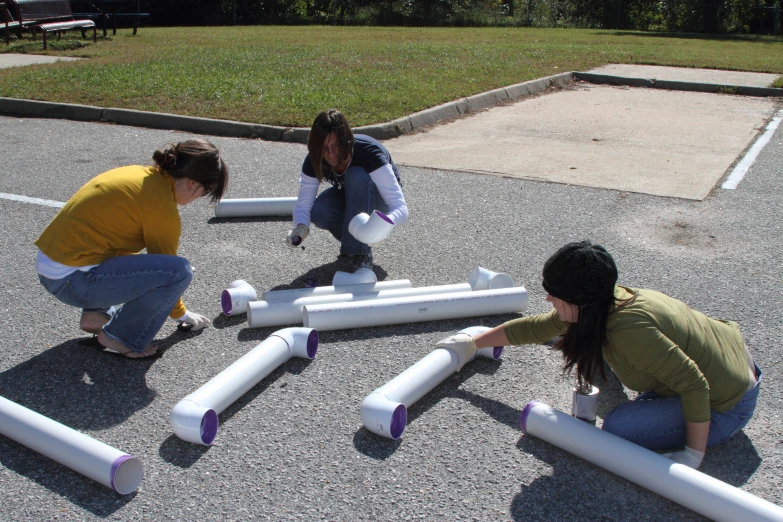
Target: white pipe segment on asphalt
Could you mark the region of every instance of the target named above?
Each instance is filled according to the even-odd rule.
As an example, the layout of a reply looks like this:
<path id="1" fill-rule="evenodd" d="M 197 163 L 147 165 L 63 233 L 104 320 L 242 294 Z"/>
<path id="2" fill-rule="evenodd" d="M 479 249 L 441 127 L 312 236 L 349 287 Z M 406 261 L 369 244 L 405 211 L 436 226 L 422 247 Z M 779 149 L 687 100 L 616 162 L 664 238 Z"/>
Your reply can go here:
<path id="1" fill-rule="evenodd" d="M 304 297 L 291 301 L 255 301 L 248 304 L 248 325 L 252 328 L 284 325 L 289 324 L 300 324 L 304 321 L 303 314 L 305 306 L 324 305 L 356 301 L 379 300 L 401 297 L 470 292 L 472 287 L 467 283 L 460 284 L 404 288 L 378 291 L 374 292 L 358 292 Z M 341 289 L 347 287 L 336 287 Z"/>
<path id="2" fill-rule="evenodd" d="M 360 284 L 377 283 L 377 276 L 373 270 L 363 266 L 352 273 L 343 271 L 336 271 L 332 280 L 332 286 L 342 286 L 352 284 Z"/>
<path id="3" fill-rule="evenodd" d="M 293 356 L 310 359 L 315 357 L 318 347 L 318 331 L 308 328 L 287 328 L 273 333 L 268 338 L 198 389 L 177 403 L 171 413 L 171 424 L 173 432 L 181 439 L 197 444 L 210 445 L 216 436 L 219 423 L 218 414 L 234 402 L 279 366 L 287 361 Z"/>
<path id="4" fill-rule="evenodd" d="M 360 293 L 413 287 L 409 279 L 399 280 L 384 281 L 373 283 L 368 283 L 345 285 L 316 287 L 266 291 L 262 295 L 262 299 L 269 302 L 286 301 L 292 301 L 299 298 L 348 293 Z"/>
<path id="5" fill-rule="evenodd" d="M 84 434 L 0 396 L 0 433 L 13 440 L 123 495 L 131 493 L 139 487 L 143 477 L 143 466 L 137 458 L 94 439 Z"/>
<path id="6" fill-rule="evenodd" d="M 423 358 L 383 386 L 375 390 L 364 399 L 361 408 L 361 419 L 364 426 L 372 432 L 387 438 L 398 439 L 403 435 L 407 422 L 407 409 L 451 375 L 467 361 L 459 361 L 465 355 L 446 348 L 436 348 Z M 470 361 L 480 356 L 498 360 L 502 354 L 504 347 L 481 348 L 472 354 Z M 464 329 L 459 332 L 475 335 L 490 329 L 487 327 L 477 326 Z"/>
<path id="7" fill-rule="evenodd" d="M 524 408 L 520 418 L 520 424 L 523 431 L 548 442 L 698 513 L 719 522 L 755 521 L 770 521 L 783 522 L 783 508 L 663 456 L 577 419 L 537 401 L 531 401 Z"/>
<path id="8" fill-rule="evenodd" d="M 388 237 L 395 226 L 394 221 L 380 211 L 376 210 L 370 215 L 363 213 L 359 213 L 349 222 L 348 231 L 352 235 L 358 240 L 366 244 L 371 245 L 376 244 L 384 240 Z"/>
<path id="9" fill-rule="evenodd" d="M 215 217 L 221 218 L 236 217 L 248 217 L 279 216 L 292 215 L 297 199 L 296 197 L 283 197 L 281 198 L 260 198 L 238 199 L 222 199 L 215 207 Z"/>
<path id="10" fill-rule="evenodd" d="M 221 295 L 221 305 L 223 312 L 226 316 L 241 314 L 247 311 L 248 302 L 257 301 L 257 292 L 250 284 L 243 280 L 236 280 L 229 284 L 228 288 L 224 290 Z"/>
<path id="11" fill-rule="evenodd" d="M 305 305 L 303 320 L 304 325 L 323 331 L 407 323 L 520 312 L 524 312 L 527 306 L 528 294 L 524 287 L 462 292 L 447 294 L 433 294 L 364 301 L 329 304 Z"/>

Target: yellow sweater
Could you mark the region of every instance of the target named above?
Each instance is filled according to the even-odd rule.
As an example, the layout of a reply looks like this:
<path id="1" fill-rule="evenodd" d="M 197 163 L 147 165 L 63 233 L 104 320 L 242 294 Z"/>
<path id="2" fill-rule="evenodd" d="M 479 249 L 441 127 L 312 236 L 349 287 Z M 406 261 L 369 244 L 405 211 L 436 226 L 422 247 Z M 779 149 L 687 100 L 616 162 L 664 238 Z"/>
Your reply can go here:
<path id="1" fill-rule="evenodd" d="M 607 321 L 607 342 L 603 351 L 604 358 L 624 385 L 635 391 L 653 390 L 661 396 L 680 396 L 685 421 L 704 422 L 710 420 L 710 407 L 718 412 L 725 412 L 736 404 L 748 389 L 749 375 L 743 339 L 737 324 L 710 318 L 679 301 L 656 291 L 615 286 L 615 299 L 626 300 L 638 291 L 636 298 L 632 303 L 612 310 Z M 545 314 L 525 317 L 505 323 L 505 333 L 512 344 L 525 344 L 545 342 L 564 332 L 568 325 L 560 320 L 556 311 Z"/>
<path id="2" fill-rule="evenodd" d="M 177 255 L 178 243 L 181 232 L 181 222 L 174 194 L 173 178 L 154 167 L 144 167 L 135 165 L 114 169 L 98 175 L 78 190 L 58 213 L 34 244 L 54 262 L 73 267 L 96 265 L 114 256 L 135 254 L 146 248 L 148 254 Z M 186 312 L 181 298 L 171 312 L 171 317 L 178 318 Z"/>

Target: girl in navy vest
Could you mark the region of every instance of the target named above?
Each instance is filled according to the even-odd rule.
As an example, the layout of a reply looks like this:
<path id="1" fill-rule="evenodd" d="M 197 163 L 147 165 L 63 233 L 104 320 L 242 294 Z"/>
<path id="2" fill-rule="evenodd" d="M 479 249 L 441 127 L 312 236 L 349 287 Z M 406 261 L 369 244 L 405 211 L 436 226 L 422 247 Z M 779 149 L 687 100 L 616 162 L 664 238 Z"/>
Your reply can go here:
<path id="1" fill-rule="evenodd" d="M 287 236 L 287 243 L 295 248 L 308 236 L 311 223 L 320 228 L 328 230 L 341 244 L 338 261 L 342 261 L 354 268 L 372 268 L 372 251 L 371 246 L 361 242 L 349 233 L 348 226 L 351 220 L 360 213 L 370 214 L 375 210 L 383 211 L 397 226 L 408 221 L 408 210 L 402 191 L 399 172 L 388 151 L 381 143 L 369 136 L 359 134 L 354 135 L 344 115 L 337 110 L 331 109 L 318 114 L 312 126 L 308 143 L 308 154 L 303 163 L 299 181 L 298 199 L 293 212 L 294 227 Z M 317 195 L 321 181 L 327 181 L 331 186 Z"/>

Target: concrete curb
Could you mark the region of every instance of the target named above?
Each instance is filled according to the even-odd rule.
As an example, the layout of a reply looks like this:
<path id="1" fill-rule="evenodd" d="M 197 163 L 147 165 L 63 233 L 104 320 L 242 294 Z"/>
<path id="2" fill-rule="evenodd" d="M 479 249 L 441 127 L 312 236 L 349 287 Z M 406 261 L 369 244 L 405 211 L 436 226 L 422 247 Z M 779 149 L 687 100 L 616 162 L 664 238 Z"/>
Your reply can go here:
<path id="1" fill-rule="evenodd" d="M 654 79 L 650 78 L 641 78 L 621 77 L 584 72 L 573 72 L 574 79 L 596 84 L 623 85 L 627 86 L 653 88 L 683 91 L 734 94 L 757 97 L 783 97 L 783 89 L 767 87 L 743 86 L 717 84 Z"/>
<path id="2" fill-rule="evenodd" d="M 501 88 L 442 104 L 389 122 L 353 128 L 354 132 L 369 135 L 378 139 L 394 138 L 420 128 L 480 111 L 506 101 L 538 94 L 552 87 L 563 87 L 576 80 L 597 84 L 619 85 L 712 93 L 724 93 L 763 97 L 783 97 L 783 89 L 743 86 L 737 86 L 639 78 L 629 78 L 583 72 L 566 72 Z M 117 108 L 109 108 L 8 98 L 0 98 L 0 115 L 26 117 L 57 118 L 84 121 L 98 121 L 133 126 L 182 131 L 206 135 L 260 139 L 296 143 L 307 143 L 310 128 L 294 127 L 282 127 Z"/>

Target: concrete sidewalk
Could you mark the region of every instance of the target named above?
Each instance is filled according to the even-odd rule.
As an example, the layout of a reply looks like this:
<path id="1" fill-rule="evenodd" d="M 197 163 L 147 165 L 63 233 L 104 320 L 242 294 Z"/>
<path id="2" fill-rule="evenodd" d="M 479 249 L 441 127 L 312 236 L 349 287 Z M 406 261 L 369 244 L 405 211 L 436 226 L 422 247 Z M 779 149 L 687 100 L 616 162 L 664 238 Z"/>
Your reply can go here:
<path id="1" fill-rule="evenodd" d="M 13 53 L 4 53 L 0 55 L 0 68 L 5 68 L 31 65 L 55 63 L 59 61 L 75 61 L 81 58 L 67 57 L 62 57 L 42 55 L 17 54 Z"/>
<path id="2" fill-rule="evenodd" d="M 403 165 L 446 170 L 482 173 L 699 200 L 705 198 L 756 137 L 781 103 L 775 99 L 661 89 L 603 85 L 577 82 L 561 90 L 551 90 L 548 94 L 494 107 L 476 114 L 389 141 L 387 145 L 396 161 Z M 609 65 L 589 72 L 615 78 L 672 80 L 690 85 L 704 84 L 767 87 L 777 75 L 664 67 Z"/>

